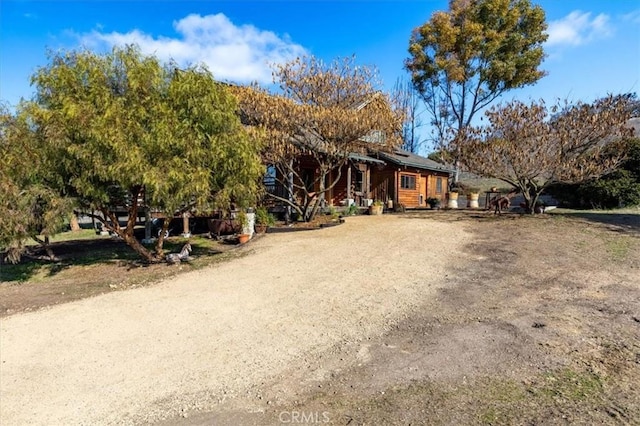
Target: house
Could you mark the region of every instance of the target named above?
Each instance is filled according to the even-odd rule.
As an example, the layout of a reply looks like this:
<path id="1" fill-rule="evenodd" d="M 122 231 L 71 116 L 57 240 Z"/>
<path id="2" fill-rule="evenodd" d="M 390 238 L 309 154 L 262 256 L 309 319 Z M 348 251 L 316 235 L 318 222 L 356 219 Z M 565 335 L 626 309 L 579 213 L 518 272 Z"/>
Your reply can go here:
<path id="1" fill-rule="evenodd" d="M 354 205 L 367 208 L 375 199 L 385 202 L 392 201 L 393 206 L 402 205 L 407 208 L 419 208 L 427 206 L 427 198 L 433 197 L 443 200 L 447 191 L 449 175 L 453 171 L 441 164 L 424 157 L 402 150 L 397 149 L 392 152 L 381 151 L 367 154 L 350 153 L 348 161 L 342 168 L 333 170 L 328 174 L 327 183 L 337 180 L 336 184 L 325 194 L 326 203 L 331 206 L 343 206 Z M 311 157 L 298 158 L 298 175 L 309 191 L 319 191 L 316 179 L 316 165 Z M 282 196 L 287 192 L 271 177 L 265 181 L 268 192 Z"/>
<path id="2" fill-rule="evenodd" d="M 426 207 L 428 197 L 444 198 L 450 170 L 431 160 L 405 151 L 393 149 L 399 136 L 396 127 L 400 125 L 400 116 L 394 112 L 387 98 L 378 92 L 344 106 L 336 105 L 326 108 L 306 110 L 291 100 L 239 89 L 239 97 L 247 96 L 248 102 L 240 101 L 242 122 L 247 126 L 261 125 L 276 130 L 275 145 L 264 151 L 263 158 L 268 168 L 264 186 L 269 196 L 264 202 L 272 207 L 289 205 L 306 215 L 310 212 L 311 217 L 320 206 L 368 206 L 375 200 L 411 208 Z M 260 103 L 251 99 L 257 93 Z M 333 108 L 342 111 L 342 115 L 336 114 Z"/>
<path id="3" fill-rule="evenodd" d="M 374 198 L 384 201 L 392 200 L 395 205 L 402 205 L 408 208 L 419 208 L 427 206 L 426 198 L 437 198 L 443 201 L 448 187 L 448 180 L 452 170 L 440 163 L 407 151 L 398 149 L 391 152 L 380 151 L 376 156 L 385 163 L 384 167 L 376 169 L 371 177 L 371 193 Z"/>

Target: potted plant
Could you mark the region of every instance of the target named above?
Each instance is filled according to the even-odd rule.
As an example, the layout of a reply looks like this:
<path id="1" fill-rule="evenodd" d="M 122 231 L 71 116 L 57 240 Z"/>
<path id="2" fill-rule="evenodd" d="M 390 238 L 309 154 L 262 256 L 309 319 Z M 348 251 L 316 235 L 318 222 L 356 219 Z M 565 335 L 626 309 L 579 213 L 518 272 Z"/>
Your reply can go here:
<path id="1" fill-rule="evenodd" d="M 236 214 L 236 220 L 239 222 L 241 230 L 238 236 L 238 242 L 241 244 L 248 242 L 251 237 L 251 235 L 247 229 L 249 224 L 249 220 L 248 219 L 247 214 L 243 209 Z"/>
<path id="2" fill-rule="evenodd" d="M 456 209 L 458 208 L 458 204 L 459 188 L 455 187 L 452 187 L 448 194 L 448 200 L 447 207 L 449 208 Z"/>
<path id="3" fill-rule="evenodd" d="M 428 198 L 427 198 L 426 202 L 430 207 L 432 209 L 439 209 L 440 205 L 440 199 L 434 197 L 430 197 Z"/>
<path id="4" fill-rule="evenodd" d="M 479 208 L 479 201 L 480 189 L 475 187 L 469 187 L 468 190 L 468 200 L 467 207 L 470 208 Z"/>
<path id="5" fill-rule="evenodd" d="M 255 229 L 256 233 L 265 233 L 268 228 L 275 225 L 275 217 L 267 211 L 266 207 L 258 207 L 255 211 L 255 222 L 256 220 Z"/>
<path id="6" fill-rule="evenodd" d="M 378 200 L 375 200 L 369 208 L 369 214 L 372 215 L 381 215 L 383 212 L 384 205 L 382 201 Z"/>

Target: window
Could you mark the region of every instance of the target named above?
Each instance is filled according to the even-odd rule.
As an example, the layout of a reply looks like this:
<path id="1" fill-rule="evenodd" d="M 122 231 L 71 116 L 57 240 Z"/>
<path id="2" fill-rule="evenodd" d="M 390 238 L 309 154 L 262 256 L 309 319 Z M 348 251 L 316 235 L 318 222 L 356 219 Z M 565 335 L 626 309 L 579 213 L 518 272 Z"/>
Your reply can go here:
<path id="1" fill-rule="evenodd" d="M 440 177 L 438 177 L 436 181 L 436 193 L 441 194 L 442 192 L 442 178 Z"/>
<path id="2" fill-rule="evenodd" d="M 402 174 L 401 177 L 401 187 L 402 189 L 406 189 L 415 190 L 416 188 L 416 177 L 413 175 L 406 175 Z"/>
<path id="3" fill-rule="evenodd" d="M 355 170 L 354 189 L 355 192 L 363 192 L 364 190 L 364 174 L 363 172 L 359 170 Z"/>

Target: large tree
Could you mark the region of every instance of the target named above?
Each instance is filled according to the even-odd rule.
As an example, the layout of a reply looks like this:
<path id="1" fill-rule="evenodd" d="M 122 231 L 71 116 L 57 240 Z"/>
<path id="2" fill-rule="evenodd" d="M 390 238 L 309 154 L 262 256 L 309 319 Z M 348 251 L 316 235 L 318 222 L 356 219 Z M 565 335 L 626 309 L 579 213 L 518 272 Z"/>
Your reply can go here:
<path id="1" fill-rule="evenodd" d="M 51 184 L 63 194 L 74 196 L 88 211 L 97 211 L 97 217 L 105 227 L 119 236 L 147 261 L 160 261 L 163 257 L 162 247 L 164 232 L 159 238 L 154 251 L 149 250 L 134 237 L 134 227 L 142 203 L 159 210 L 169 217 L 189 210 L 227 204 L 231 200 L 240 203 L 249 202 L 258 190 L 259 179 L 263 171 L 258 153 L 261 148 L 245 131 L 239 120 L 236 101 L 224 85 L 217 83 L 206 69 L 196 66 L 181 70 L 174 64 L 161 64 L 155 57 L 142 55 L 136 47 L 116 48 L 106 54 L 78 51 L 56 53 L 50 59 L 50 63 L 36 72 L 32 79 L 38 94 L 29 107 L 29 111 L 55 179 Z M 125 226 L 120 224 L 116 210 L 126 208 L 127 218 Z"/>
<path id="2" fill-rule="evenodd" d="M 21 105 L 15 114 L 4 107 L 0 107 L 0 249 L 6 249 L 6 259 L 13 263 L 18 262 L 25 248 L 25 240 L 32 239 L 39 243 L 53 260 L 54 255 L 49 246 L 49 238 L 64 229 L 66 222 L 74 206 L 74 200 L 61 195 L 47 185 L 45 159 L 40 153 L 40 149 L 31 131 L 27 116 L 21 112 Z"/>
<path id="3" fill-rule="evenodd" d="M 557 183 L 579 183 L 598 177 L 615 170 L 624 158 L 625 137 L 630 136 L 632 130 L 626 126 L 630 116 L 629 101 L 631 97 L 627 95 L 612 95 L 592 103 L 558 104 L 548 108 L 542 101 L 527 104 L 517 101 L 493 108 L 485 113 L 489 123 L 485 126 L 471 127 L 459 134 L 456 143 L 464 163 L 472 172 L 488 177 L 499 179 L 511 185 L 523 194 L 528 212 L 533 213 L 539 197 L 548 186 Z"/>
<path id="4" fill-rule="evenodd" d="M 445 147 L 454 139 L 457 132 L 470 125 L 474 116 L 507 91 L 535 83 L 545 74 L 539 67 L 544 57 L 543 44 L 547 38 L 544 12 L 540 6 L 532 6 L 529 0 L 450 0 L 448 13 L 440 11 L 433 14 L 430 20 L 415 29 L 411 36 L 409 49 L 410 57 L 405 63 L 414 85 L 423 98 L 426 108 L 432 119 L 431 123 L 441 146 Z M 455 183 L 459 179 L 456 172 Z"/>
<path id="5" fill-rule="evenodd" d="M 274 67 L 274 82 L 280 85 L 280 93 L 270 93 L 257 87 L 244 87 L 236 88 L 245 120 L 257 131 L 261 132 L 267 143 L 262 155 L 265 163 L 276 168 L 274 178 L 285 192 L 268 194 L 293 208 L 306 221 L 312 220 L 323 204 L 326 192 L 335 186 L 341 177 L 342 167 L 348 162 L 350 154 L 375 149 L 382 150 L 399 145 L 402 116 L 401 110 L 393 109 L 390 98 L 377 90 L 378 84 L 376 71 L 366 66 L 356 66 L 353 57 L 336 60 L 327 64 L 313 57 L 304 57 Z M 311 176 L 303 174 L 300 161 L 310 161 L 315 167 L 316 172 Z"/>

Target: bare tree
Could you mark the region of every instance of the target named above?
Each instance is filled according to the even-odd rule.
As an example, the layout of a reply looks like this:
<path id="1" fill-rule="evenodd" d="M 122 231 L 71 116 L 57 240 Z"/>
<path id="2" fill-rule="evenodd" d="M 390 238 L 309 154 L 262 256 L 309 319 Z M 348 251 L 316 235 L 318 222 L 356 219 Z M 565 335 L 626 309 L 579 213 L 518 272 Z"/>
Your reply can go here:
<path id="1" fill-rule="evenodd" d="M 504 181 L 520 191 L 524 195 L 527 212 L 533 213 L 539 197 L 548 186 L 554 183 L 577 183 L 601 176 L 614 170 L 623 159 L 624 149 L 616 149 L 631 132 L 626 123 L 630 115 L 630 95 L 612 95 L 589 104 L 580 103 L 573 105 L 566 102 L 548 108 L 543 101 L 527 104 L 517 101 L 495 107 L 485 113 L 490 125 L 470 128 L 466 132 L 459 134 L 456 143 L 461 153 L 463 162 L 472 172 Z"/>
<path id="2" fill-rule="evenodd" d="M 252 125 L 253 131 L 262 134 L 266 144 L 263 154 L 263 162 L 276 168 L 275 178 L 286 194 L 270 193 L 269 195 L 290 206 L 306 221 L 313 220 L 324 202 L 326 193 L 336 185 L 341 176 L 342 167 L 347 163 L 350 154 L 375 149 L 383 150 L 399 145 L 402 119 L 400 112 L 392 108 L 390 98 L 377 90 L 378 83 L 375 69 L 354 65 L 354 58 L 337 59 L 328 65 L 313 57 L 305 57 L 276 67 L 274 71 L 274 82 L 279 83 L 282 94 L 273 94 L 255 87 L 242 87 L 236 88 L 245 123 Z M 313 173 L 308 173 L 301 166 L 304 161 L 313 165 Z"/>
<path id="3" fill-rule="evenodd" d="M 420 96 L 410 81 L 406 81 L 402 78 L 398 78 L 394 86 L 392 97 L 395 107 L 399 109 L 404 117 L 402 128 L 402 149 L 414 153 L 418 152 L 425 140 L 421 138 L 421 134 L 420 129 L 423 125 L 421 116 L 424 111 Z"/>

